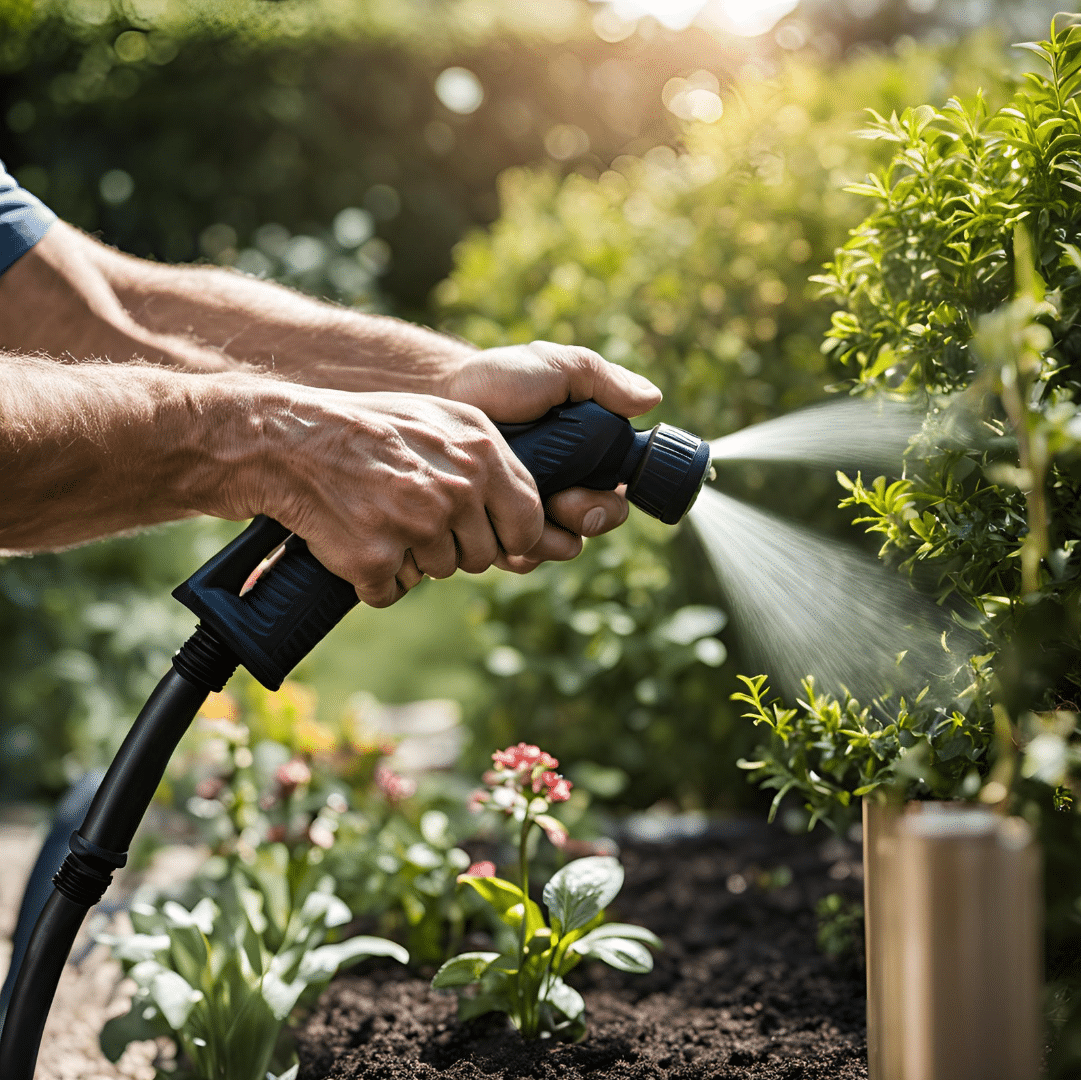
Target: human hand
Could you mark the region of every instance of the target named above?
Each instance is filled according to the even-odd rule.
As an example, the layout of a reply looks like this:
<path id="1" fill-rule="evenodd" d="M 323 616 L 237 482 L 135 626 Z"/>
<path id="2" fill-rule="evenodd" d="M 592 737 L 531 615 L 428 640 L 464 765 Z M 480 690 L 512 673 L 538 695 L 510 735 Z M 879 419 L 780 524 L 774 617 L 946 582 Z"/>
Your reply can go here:
<path id="1" fill-rule="evenodd" d="M 591 399 L 613 412 L 630 418 L 648 411 L 660 402 L 662 394 L 651 382 L 585 348 L 538 341 L 528 345 L 503 347 L 476 352 L 460 358 L 440 391 L 447 397 L 474 405 L 498 423 L 514 423 L 535 420 L 562 402 Z M 528 572 L 544 560 L 572 558 L 581 551 L 581 536 L 597 536 L 625 522 L 630 508 L 621 492 L 598 492 L 575 487 L 550 498 L 545 507 L 548 519 L 539 545 L 522 556 L 501 558 L 497 564 L 517 572 Z"/>
<path id="2" fill-rule="evenodd" d="M 241 411 L 255 432 L 242 429 L 241 438 L 225 458 L 232 459 L 232 479 L 203 511 L 232 518 L 266 513 L 306 540 L 314 556 L 328 569 L 353 583 L 360 598 L 373 607 L 388 607 L 426 575 L 444 579 L 459 569 L 478 574 L 496 562 L 508 562 L 539 550 L 555 552 L 543 557 L 559 557 L 564 548 L 543 546 L 544 516 L 535 484 L 490 420 L 474 406 L 423 395 L 383 393 L 359 394 L 265 381 L 257 402 L 244 402 Z"/>

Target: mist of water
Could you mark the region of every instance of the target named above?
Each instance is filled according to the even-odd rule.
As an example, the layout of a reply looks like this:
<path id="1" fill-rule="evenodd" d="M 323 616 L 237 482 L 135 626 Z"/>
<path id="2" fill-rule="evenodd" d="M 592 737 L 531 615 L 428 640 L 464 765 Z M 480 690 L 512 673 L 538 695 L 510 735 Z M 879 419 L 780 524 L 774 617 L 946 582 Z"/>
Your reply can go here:
<path id="1" fill-rule="evenodd" d="M 977 652 L 979 637 L 956 623 L 948 613 L 875 558 L 706 487 L 689 514 L 725 594 L 732 619 L 749 662 L 769 675 L 772 688 L 790 697 L 799 691 L 801 679 L 813 674 L 817 687 L 837 693 L 846 689 L 865 703 L 897 691 L 913 692 L 933 683 L 939 696 L 959 690 L 969 658 Z"/>
<path id="2" fill-rule="evenodd" d="M 711 442 L 713 461 L 787 462 L 838 469 L 866 469 L 881 473 L 898 473 L 911 440 L 921 432 L 927 415 L 925 410 L 908 403 L 864 398 L 843 398 L 815 406 L 743 429 Z"/>

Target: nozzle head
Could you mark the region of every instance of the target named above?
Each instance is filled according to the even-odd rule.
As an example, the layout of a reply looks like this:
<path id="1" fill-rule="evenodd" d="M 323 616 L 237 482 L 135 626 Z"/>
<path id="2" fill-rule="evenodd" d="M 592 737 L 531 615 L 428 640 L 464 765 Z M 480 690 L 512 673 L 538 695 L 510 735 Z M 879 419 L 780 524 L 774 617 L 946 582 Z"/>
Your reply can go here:
<path id="1" fill-rule="evenodd" d="M 636 474 L 628 484 L 627 498 L 645 512 L 667 524 L 676 524 L 693 505 L 710 469 L 711 454 L 708 442 L 689 432 L 667 424 L 659 424 L 653 430 Z"/>

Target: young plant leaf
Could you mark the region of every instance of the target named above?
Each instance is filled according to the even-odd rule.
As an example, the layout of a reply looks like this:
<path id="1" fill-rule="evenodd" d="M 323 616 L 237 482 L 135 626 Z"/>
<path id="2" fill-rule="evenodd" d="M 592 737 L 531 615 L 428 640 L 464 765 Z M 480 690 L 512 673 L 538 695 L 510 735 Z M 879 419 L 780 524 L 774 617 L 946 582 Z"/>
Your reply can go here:
<path id="1" fill-rule="evenodd" d="M 591 856 L 570 862 L 556 873 L 544 888 L 543 899 L 553 918 L 559 922 L 559 933 L 565 934 L 586 924 L 603 910 L 619 892 L 623 884 L 624 871 L 616 858 L 609 856 Z"/>
<path id="2" fill-rule="evenodd" d="M 183 1028 L 194 1006 L 203 999 L 203 994 L 194 988 L 176 972 L 163 969 L 154 975 L 149 987 L 151 997 L 171 1027 L 175 1029 Z"/>
<path id="3" fill-rule="evenodd" d="M 357 936 L 342 942 L 321 946 L 303 954 L 297 976 L 307 984 L 331 979 L 342 965 L 365 957 L 378 956 L 392 957 L 404 965 L 409 963 L 409 954 L 401 945 L 383 938 L 368 936 Z"/>
<path id="4" fill-rule="evenodd" d="M 619 938 L 643 942 L 651 947 L 659 949 L 663 948 L 663 943 L 653 932 L 644 927 L 631 924 L 613 922 L 602 924 L 585 935 L 570 947 L 576 951 L 582 952 L 589 947 L 587 943 L 605 938 Z"/>
<path id="5" fill-rule="evenodd" d="M 582 939 L 571 946 L 572 950 L 586 958 L 597 959 L 618 970 L 635 973 L 646 973 L 653 969 L 653 957 L 645 945 L 638 941 L 617 937 L 605 937 L 594 939 L 590 937 Z"/>
<path id="6" fill-rule="evenodd" d="M 438 989 L 460 987 L 470 985 L 478 981 L 491 964 L 500 957 L 498 952 L 466 952 L 453 957 L 442 965 L 432 980 L 431 987 Z"/>

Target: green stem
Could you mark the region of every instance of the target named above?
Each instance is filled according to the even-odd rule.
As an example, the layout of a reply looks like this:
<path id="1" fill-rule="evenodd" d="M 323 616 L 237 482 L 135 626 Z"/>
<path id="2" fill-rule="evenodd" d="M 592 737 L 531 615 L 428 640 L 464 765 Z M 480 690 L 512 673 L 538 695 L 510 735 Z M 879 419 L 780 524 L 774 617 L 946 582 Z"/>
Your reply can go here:
<path id="1" fill-rule="evenodd" d="M 519 861 L 520 883 L 523 896 L 523 906 L 519 945 L 518 984 L 519 1012 L 522 1024 L 522 1033 L 525 1038 L 532 1039 L 536 1037 L 536 1016 L 525 992 L 524 982 L 525 976 L 529 890 L 529 884 L 527 846 L 528 837 L 533 821 L 527 812 L 523 822 L 519 844 Z"/>

